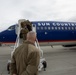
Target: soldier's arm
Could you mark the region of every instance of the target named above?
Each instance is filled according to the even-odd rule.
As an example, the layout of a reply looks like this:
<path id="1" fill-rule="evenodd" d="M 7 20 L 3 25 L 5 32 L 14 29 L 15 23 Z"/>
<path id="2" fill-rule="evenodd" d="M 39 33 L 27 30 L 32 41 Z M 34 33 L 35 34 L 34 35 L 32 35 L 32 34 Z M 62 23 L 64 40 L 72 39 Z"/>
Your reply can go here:
<path id="1" fill-rule="evenodd" d="M 14 55 L 13 55 L 11 60 L 11 64 L 10 71 L 11 75 L 17 75 L 16 64 Z"/>
<path id="2" fill-rule="evenodd" d="M 36 72 L 37 74 L 39 62 L 40 61 L 40 57 L 39 52 L 36 51 L 31 53 L 30 54 L 28 57 L 28 64 L 26 70 L 20 75 L 34 75 Z"/>

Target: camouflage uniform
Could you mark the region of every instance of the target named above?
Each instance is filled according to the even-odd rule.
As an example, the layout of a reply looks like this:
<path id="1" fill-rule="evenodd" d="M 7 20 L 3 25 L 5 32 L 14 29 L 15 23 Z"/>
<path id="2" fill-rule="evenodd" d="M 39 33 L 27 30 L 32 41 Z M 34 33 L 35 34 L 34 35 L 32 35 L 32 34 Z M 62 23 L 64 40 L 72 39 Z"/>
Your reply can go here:
<path id="1" fill-rule="evenodd" d="M 22 29 L 20 33 L 22 36 L 23 40 L 26 40 L 27 33 L 32 30 L 32 24 L 29 20 L 25 20 L 27 21 L 21 22 L 21 27 Z"/>
<path id="2" fill-rule="evenodd" d="M 26 24 L 29 31 L 33 30 L 32 29 L 32 24 L 28 19 L 26 23 Z"/>
<path id="3" fill-rule="evenodd" d="M 30 31 L 26 28 L 22 28 L 21 32 L 20 33 L 23 40 L 26 40 L 27 33 Z"/>
<path id="4" fill-rule="evenodd" d="M 20 32 L 20 38 L 24 39 L 23 40 L 23 41 L 27 39 L 26 38 L 27 34 L 29 31 L 27 27 L 25 20 L 24 22 L 21 22 L 21 28 L 22 28 Z"/>

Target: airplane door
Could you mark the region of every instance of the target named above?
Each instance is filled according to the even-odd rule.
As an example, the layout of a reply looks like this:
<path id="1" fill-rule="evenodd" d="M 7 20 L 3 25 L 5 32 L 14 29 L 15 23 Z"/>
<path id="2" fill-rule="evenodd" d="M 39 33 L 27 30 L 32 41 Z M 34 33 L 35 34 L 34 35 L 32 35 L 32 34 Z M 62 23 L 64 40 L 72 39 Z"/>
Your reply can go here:
<path id="1" fill-rule="evenodd" d="M 76 40 L 76 32 L 74 31 L 72 31 L 73 39 L 74 40 Z"/>
<path id="2" fill-rule="evenodd" d="M 32 27 L 32 31 L 36 32 L 36 25 L 33 24 Z"/>

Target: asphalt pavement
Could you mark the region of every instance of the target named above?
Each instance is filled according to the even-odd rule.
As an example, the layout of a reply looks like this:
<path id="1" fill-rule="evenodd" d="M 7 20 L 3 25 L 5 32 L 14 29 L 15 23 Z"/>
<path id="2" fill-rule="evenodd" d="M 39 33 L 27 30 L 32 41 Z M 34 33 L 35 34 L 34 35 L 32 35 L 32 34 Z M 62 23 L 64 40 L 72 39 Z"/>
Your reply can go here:
<path id="1" fill-rule="evenodd" d="M 44 46 L 40 48 L 43 50 L 44 54 L 44 58 L 45 58 L 47 62 L 47 66 L 46 71 L 43 71 L 39 72 L 39 75 L 76 75 L 76 47 L 69 47 L 65 48 L 67 47 L 58 46 L 54 46 L 53 48 L 50 46 Z M 10 55 L 12 50 L 14 50 L 10 47 L 6 46 L 2 46 L 1 48 L 0 46 L 0 75 L 9 75 L 7 71 L 7 63 L 10 58 L 11 60 L 11 55 Z"/>

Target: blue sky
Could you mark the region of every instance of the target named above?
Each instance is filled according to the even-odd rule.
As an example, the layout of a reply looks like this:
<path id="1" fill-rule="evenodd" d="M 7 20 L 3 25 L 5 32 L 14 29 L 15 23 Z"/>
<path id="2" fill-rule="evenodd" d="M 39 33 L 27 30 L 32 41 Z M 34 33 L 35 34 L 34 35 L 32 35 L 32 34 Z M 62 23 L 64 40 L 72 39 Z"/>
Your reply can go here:
<path id="1" fill-rule="evenodd" d="M 76 0 L 0 0 L 0 30 L 1 30 L 13 24 L 17 23 L 19 19 L 27 19 L 31 21 L 74 21 L 75 23 L 76 19 L 76 7 L 75 9 L 76 5 Z"/>

